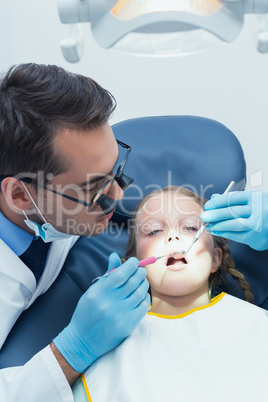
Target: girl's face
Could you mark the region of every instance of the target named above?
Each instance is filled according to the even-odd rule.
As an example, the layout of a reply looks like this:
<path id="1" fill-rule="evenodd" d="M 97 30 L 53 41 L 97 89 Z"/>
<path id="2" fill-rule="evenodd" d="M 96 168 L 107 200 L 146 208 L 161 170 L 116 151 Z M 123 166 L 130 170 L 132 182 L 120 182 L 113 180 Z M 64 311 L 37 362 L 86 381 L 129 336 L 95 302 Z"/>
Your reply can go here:
<path id="1" fill-rule="evenodd" d="M 156 256 L 168 255 L 153 264 L 147 266 L 147 278 L 150 284 L 152 296 L 156 295 L 179 296 L 200 295 L 208 292 L 208 279 L 211 273 L 216 271 L 220 264 L 222 253 L 220 249 L 216 248 L 214 249 L 212 237 L 206 230 L 200 238 L 192 247 L 185 257 L 181 254 L 177 254 L 174 258 L 170 257 L 173 253 L 184 250 L 187 250 L 201 225 L 200 214 L 204 209 L 191 198 L 181 194 L 169 192 L 162 192 L 147 201 L 137 215 L 137 255 L 138 259 L 142 259 L 152 256 Z"/>

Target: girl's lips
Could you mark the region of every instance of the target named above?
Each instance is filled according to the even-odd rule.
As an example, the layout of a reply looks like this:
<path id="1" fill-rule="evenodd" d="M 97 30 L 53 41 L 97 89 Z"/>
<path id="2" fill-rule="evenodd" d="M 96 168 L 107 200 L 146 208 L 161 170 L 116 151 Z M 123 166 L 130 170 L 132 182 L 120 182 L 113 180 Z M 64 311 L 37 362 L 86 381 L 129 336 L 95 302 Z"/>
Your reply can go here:
<path id="1" fill-rule="evenodd" d="M 184 256 L 183 254 L 177 253 L 176 252 L 175 250 L 173 253 L 169 254 L 166 260 L 166 264 L 167 266 L 172 265 L 179 261 L 181 261 L 185 263 L 186 265 L 188 262 L 188 261 Z M 175 255 L 174 255 L 175 253 L 177 254 Z"/>
<path id="2" fill-rule="evenodd" d="M 177 263 L 174 265 L 167 266 L 167 270 L 168 269 L 172 271 L 181 271 L 187 268 L 187 264 L 180 263 L 180 264 Z"/>
<path id="3" fill-rule="evenodd" d="M 185 269 L 187 266 L 188 261 L 187 261 L 183 255 L 179 253 L 177 254 L 173 257 L 174 253 L 172 253 L 172 255 L 171 253 L 167 259 L 166 264 L 166 265 L 169 270 L 175 271 L 179 271 Z"/>

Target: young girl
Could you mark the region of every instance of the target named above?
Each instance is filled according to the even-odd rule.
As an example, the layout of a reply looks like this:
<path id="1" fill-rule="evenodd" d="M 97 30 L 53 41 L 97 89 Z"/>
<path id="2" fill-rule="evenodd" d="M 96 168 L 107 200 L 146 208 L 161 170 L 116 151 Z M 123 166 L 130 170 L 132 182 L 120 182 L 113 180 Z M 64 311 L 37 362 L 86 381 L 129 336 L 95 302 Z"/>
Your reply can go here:
<path id="1" fill-rule="evenodd" d="M 200 217 L 205 200 L 188 190 L 178 187 L 169 187 L 149 194 L 138 206 L 134 219 L 126 257 L 135 256 L 140 260 L 152 256 L 164 256 L 155 263 L 146 267 L 152 300 L 151 309 L 131 335 L 118 347 L 99 359 L 82 375 L 83 385 L 76 386 L 78 393 L 83 389 L 87 400 L 95 402 L 190 402 L 214 400 L 221 401 L 267 401 L 268 349 L 268 312 L 247 302 L 226 294 L 222 293 L 211 299 L 210 296 L 227 274 L 231 274 L 239 283 L 243 290 L 247 301 L 252 302 L 253 298 L 244 276 L 236 270 L 226 240 L 210 235 L 206 230 L 185 256 L 181 251 L 188 249 L 194 236 L 202 224 Z M 82 397 L 75 396 L 75 400 L 82 402 Z"/>

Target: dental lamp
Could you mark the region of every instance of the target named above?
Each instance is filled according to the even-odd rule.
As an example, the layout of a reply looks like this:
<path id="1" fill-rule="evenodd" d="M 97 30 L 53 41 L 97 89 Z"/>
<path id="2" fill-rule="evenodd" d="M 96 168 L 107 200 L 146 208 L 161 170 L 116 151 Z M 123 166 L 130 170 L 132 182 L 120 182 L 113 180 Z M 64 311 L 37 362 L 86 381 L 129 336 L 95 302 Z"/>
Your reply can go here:
<path id="1" fill-rule="evenodd" d="M 70 37 L 61 41 L 61 49 L 66 60 L 72 63 L 78 62 L 82 57 L 85 34 L 82 27 L 85 23 L 90 22 L 92 34 L 99 45 L 103 48 L 143 55 L 154 55 L 161 56 L 185 54 L 203 50 L 220 43 L 229 43 L 237 37 L 243 26 L 244 14 L 255 14 L 255 33 L 258 51 L 262 53 L 268 53 L 268 0 L 58 0 L 58 10 L 61 22 L 65 24 L 70 24 Z"/>

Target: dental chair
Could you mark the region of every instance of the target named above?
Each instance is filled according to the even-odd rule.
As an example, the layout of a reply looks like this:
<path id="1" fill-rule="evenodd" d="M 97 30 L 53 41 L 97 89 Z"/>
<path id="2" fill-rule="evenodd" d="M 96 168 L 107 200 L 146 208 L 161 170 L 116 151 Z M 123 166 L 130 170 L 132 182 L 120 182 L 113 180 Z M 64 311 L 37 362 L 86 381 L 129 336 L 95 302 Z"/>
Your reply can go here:
<path id="1" fill-rule="evenodd" d="M 89 238 L 81 237 L 69 253 L 61 273 L 48 291 L 37 299 L 34 304 L 19 317 L 0 353 L 0 368 L 24 364 L 36 353 L 48 344 L 69 322 L 79 299 L 91 284 L 94 278 L 103 274 L 107 269 L 108 257 L 114 250 L 123 258 L 128 237 L 128 222 L 139 200 L 155 189 L 171 185 L 184 186 L 209 199 L 213 193 L 222 193 L 232 179 L 236 182 L 235 190 L 243 190 L 246 183 L 246 166 L 242 148 L 234 134 L 223 125 L 215 121 L 206 118 L 190 116 L 165 116 L 132 119 L 113 125 L 115 137 L 130 145 L 132 150 L 124 172 L 135 179 L 133 186 L 125 193 L 125 197 L 119 203 L 108 228 L 100 236 Z M 237 269 L 243 272 L 252 287 L 255 303 L 259 306 L 268 309 L 268 251 L 258 252 L 243 244 L 232 242 L 230 245 Z M 243 297 L 234 282 L 229 277 L 229 283 L 219 291 L 226 291 L 239 297 Z"/>

